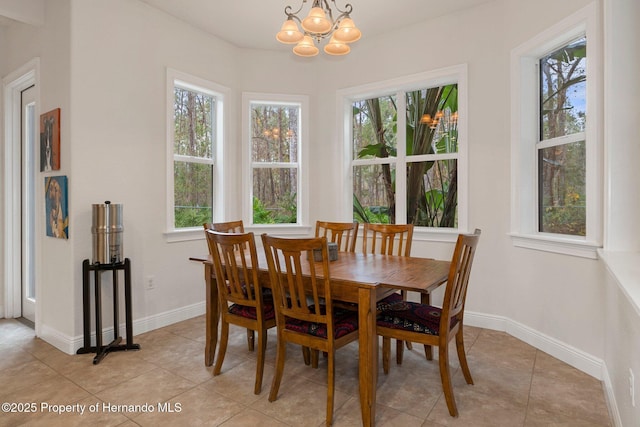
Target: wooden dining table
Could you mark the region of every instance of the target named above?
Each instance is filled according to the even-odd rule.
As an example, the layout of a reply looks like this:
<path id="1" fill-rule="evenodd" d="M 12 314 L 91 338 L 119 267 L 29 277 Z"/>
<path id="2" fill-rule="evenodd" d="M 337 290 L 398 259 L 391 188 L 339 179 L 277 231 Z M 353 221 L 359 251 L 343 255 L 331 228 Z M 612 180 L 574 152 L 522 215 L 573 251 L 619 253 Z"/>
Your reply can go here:
<path id="1" fill-rule="evenodd" d="M 333 299 L 357 304 L 359 321 L 359 391 L 363 426 L 373 426 L 375 422 L 375 414 L 378 360 L 378 341 L 376 331 L 376 303 L 397 290 L 417 291 L 427 295 L 447 280 L 450 262 L 425 258 L 343 252 L 339 252 L 338 259 L 330 262 L 331 290 Z M 220 309 L 212 260 L 210 256 L 189 258 L 203 262 L 206 286 L 206 328 L 205 365 L 212 366 L 218 336 L 218 325 Z M 270 287 L 265 252 L 258 251 L 259 279 L 264 286 Z"/>

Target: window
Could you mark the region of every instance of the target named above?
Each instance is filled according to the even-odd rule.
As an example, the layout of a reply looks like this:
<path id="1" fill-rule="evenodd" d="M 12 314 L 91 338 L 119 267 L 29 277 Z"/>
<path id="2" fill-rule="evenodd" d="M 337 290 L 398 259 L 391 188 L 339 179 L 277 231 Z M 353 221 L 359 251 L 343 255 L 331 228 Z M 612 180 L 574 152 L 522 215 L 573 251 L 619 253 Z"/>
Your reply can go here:
<path id="1" fill-rule="evenodd" d="M 307 101 L 305 97 L 274 95 L 244 94 L 244 108 L 246 112 L 245 128 L 248 136 L 245 140 L 248 148 L 248 182 L 250 186 L 247 214 L 251 225 L 278 224 L 303 224 L 305 202 L 303 157 L 303 145 L 306 140 L 305 118 Z"/>
<path id="2" fill-rule="evenodd" d="M 422 228 L 422 233 L 450 231 L 455 234 L 466 227 L 466 143 L 465 138 L 466 68 L 462 66 L 377 85 L 373 88 L 360 88 L 367 95 L 361 96 L 357 88 L 344 93 L 348 127 L 345 139 L 349 148 L 350 172 L 352 179 L 352 218 L 358 222 L 409 223 Z"/>
<path id="3" fill-rule="evenodd" d="M 512 234 L 514 245 L 524 247 L 593 258 L 601 240 L 602 149 L 600 97 L 601 77 L 598 65 L 600 61 L 600 41 L 595 23 L 595 8 L 590 5 L 512 52 L 512 106 L 512 157 Z"/>
<path id="4" fill-rule="evenodd" d="M 539 141 L 537 145 L 538 157 L 538 231 L 542 232 L 580 236 L 586 236 L 586 149 L 585 138 L 586 108 L 586 37 L 581 38 L 563 46 L 540 59 L 538 68 L 539 78 Z"/>
<path id="5" fill-rule="evenodd" d="M 170 158 L 168 183 L 168 230 L 201 229 L 203 223 L 212 221 L 219 209 L 215 202 L 219 197 L 221 186 L 219 178 L 221 166 L 219 161 L 223 139 L 223 108 L 226 89 L 209 82 L 172 70 L 168 70 L 168 104 L 170 108 L 168 120 L 168 134 Z"/>

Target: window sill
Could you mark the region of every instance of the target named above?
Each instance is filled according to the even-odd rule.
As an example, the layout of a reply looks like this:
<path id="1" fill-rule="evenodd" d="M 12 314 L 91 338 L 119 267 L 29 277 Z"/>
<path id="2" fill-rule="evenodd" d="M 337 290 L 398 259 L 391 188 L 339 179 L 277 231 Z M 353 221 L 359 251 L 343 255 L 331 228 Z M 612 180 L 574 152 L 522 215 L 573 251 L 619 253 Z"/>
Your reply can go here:
<path id="1" fill-rule="evenodd" d="M 519 247 L 561 254 L 591 259 L 598 259 L 598 253 L 599 245 L 593 242 L 583 240 L 564 238 L 542 235 L 529 235 L 514 233 L 510 234 L 514 246 Z"/>
<path id="2" fill-rule="evenodd" d="M 312 231 L 312 227 L 304 225 L 291 224 L 291 225 L 266 224 L 264 225 L 259 225 L 245 226 L 245 231 L 254 233 L 257 240 L 262 233 L 274 234 L 279 236 L 300 237 L 308 236 Z M 168 231 L 164 233 L 167 243 L 201 240 L 205 238 L 203 227 L 195 227 L 186 229 Z"/>
<path id="3" fill-rule="evenodd" d="M 640 315 L 640 252 L 620 252 L 608 251 L 600 249 L 598 253 L 609 271 L 616 280 L 621 290 L 625 294 L 638 315 Z"/>
<path id="4" fill-rule="evenodd" d="M 455 243 L 457 240 L 459 234 L 463 233 L 471 233 L 474 231 L 468 231 L 457 229 L 439 229 L 415 227 L 413 234 L 413 240 L 416 241 L 441 242 L 450 243 Z"/>
<path id="5" fill-rule="evenodd" d="M 198 240 L 204 239 L 204 230 L 201 226 L 196 228 L 193 228 L 177 230 L 173 230 L 165 232 L 164 236 L 168 244 L 169 243 Z"/>

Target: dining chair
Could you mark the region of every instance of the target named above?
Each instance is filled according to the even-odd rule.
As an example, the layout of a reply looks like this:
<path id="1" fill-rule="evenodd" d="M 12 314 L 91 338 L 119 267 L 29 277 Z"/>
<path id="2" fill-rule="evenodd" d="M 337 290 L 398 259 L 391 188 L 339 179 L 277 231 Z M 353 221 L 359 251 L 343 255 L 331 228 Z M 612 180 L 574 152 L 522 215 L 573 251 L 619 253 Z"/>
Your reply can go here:
<path id="1" fill-rule="evenodd" d="M 400 256 L 410 256 L 412 243 L 413 231 L 413 224 L 393 224 L 363 223 L 363 253 L 375 253 Z"/>
<path id="2" fill-rule="evenodd" d="M 213 230 L 218 232 L 231 233 L 245 233 L 244 225 L 242 220 L 236 220 L 232 221 L 212 223 L 204 223 L 203 225 L 205 229 Z"/>
<path id="3" fill-rule="evenodd" d="M 419 303 L 404 301 L 389 306 L 378 315 L 377 326 L 377 334 L 383 337 L 383 370 L 386 375 L 389 370 L 390 338 L 415 342 L 438 347 L 440 376 L 447 406 L 451 416 L 458 417 L 458 412 L 453 393 L 449 360 L 449 342 L 455 337 L 456 347 L 459 361 L 465 379 L 468 384 L 474 384 L 467 362 L 464 345 L 463 317 L 470 273 L 481 231 L 477 228 L 473 234 L 459 234 L 452 258 L 442 306 L 441 308 Z"/>
<path id="4" fill-rule="evenodd" d="M 213 262 L 216 275 L 216 280 L 221 306 L 221 334 L 217 356 L 213 372 L 214 377 L 219 375 L 223 364 L 228 343 L 229 325 L 234 324 L 257 332 L 258 339 L 256 376 L 254 390 L 254 394 L 259 394 L 262 386 L 267 338 L 267 330 L 276 326 L 275 313 L 272 295 L 265 295 L 258 280 L 258 265 L 255 242 L 253 233 L 222 233 L 207 229 L 206 234 L 209 245 L 212 249 Z"/>
<path id="5" fill-rule="evenodd" d="M 230 233 L 245 233 L 244 225 L 242 220 L 235 220 L 231 221 L 212 223 L 204 223 L 203 226 L 205 230 L 212 230 L 217 232 Z M 255 336 L 253 330 L 247 329 L 247 344 L 250 351 L 254 351 L 255 340 Z M 211 254 L 211 247 L 209 247 L 210 251 Z"/>
<path id="6" fill-rule="evenodd" d="M 279 390 L 285 363 L 287 342 L 327 353 L 328 379 L 326 426 L 332 425 L 335 384 L 335 350 L 357 339 L 358 335 L 358 315 L 354 312 L 333 307 L 327 241 L 326 237 L 292 239 L 280 238 L 261 234 L 270 276 L 276 316 L 277 334 L 276 368 L 269 396 L 269 401 L 275 401 Z M 314 257 L 306 255 L 315 249 L 321 251 L 322 262 L 314 262 Z"/>
<path id="7" fill-rule="evenodd" d="M 413 231 L 413 224 L 394 224 L 364 223 L 363 230 L 363 253 L 377 253 L 387 255 L 406 256 L 410 256 L 412 243 Z M 407 291 L 395 292 L 385 298 L 378 303 L 378 307 L 384 306 L 407 299 Z M 403 349 L 402 341 L 398 341 L 396 348 L 397 361 L 401 361 Z M 431 360 L 432 356 L 430 347 L 425 349 L 426 358 Z M 407 349 L 412 349 L 412 342 L 406 342 Z"/>
<path id="8" fill-rule="evenodd" d="M 353 222 L 338 222 L 316 221 L 316 226 L 315 237 L 326 237 L 328 242 L 336 243 L 338 247 L 338 251 L 351 252 L 355 252 L 359 227 L 359 223 L 355 221 Z M 303 348 L 304 361 L 307 365 L 311 364 L 313 368 L 318 368 L 318 351 L 310 353 L 308 348 Z M 338 301 L 334 301 L 334 306 L 349 309 L 353 311 L 357 311 L 357 305 L 350 303 L 343 303 Z"/>
<path id="9" fill-rule="evenodd" d="M 315 237 L 326 237 L 328 242 L 336 243 L 338 246 L 338 251 L 349 252 L 355 252 L 357 235 L 358 235 L 359 226 L 359 222 L 338 222 L 316 221 L 316 226 Z"/>

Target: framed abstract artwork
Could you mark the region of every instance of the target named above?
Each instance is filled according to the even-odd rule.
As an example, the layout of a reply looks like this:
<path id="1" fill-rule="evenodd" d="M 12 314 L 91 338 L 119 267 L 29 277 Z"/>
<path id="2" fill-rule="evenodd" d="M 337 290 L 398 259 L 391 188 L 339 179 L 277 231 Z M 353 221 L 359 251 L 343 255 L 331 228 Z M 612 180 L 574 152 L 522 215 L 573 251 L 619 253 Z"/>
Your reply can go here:
<path id="1" fill-rule="evenodd" d="M 56 170 L 60 170 L 60 107 L 40 115 L 40 171 L 43 172 Z"/>
<path id="2" fill-rule="evenodd" d="M 45 178 L 45 189 L 46 235 L 57 238 L 68 239 L 69 233 L 68 225 L 69 221 L 68 210 L 68 181 L 67 176 L 51 176 Z"/>

